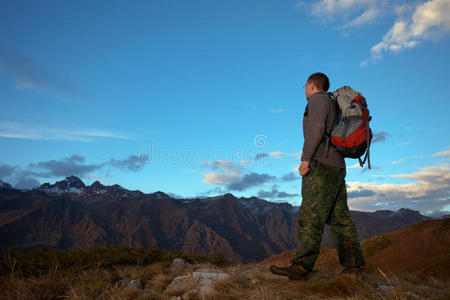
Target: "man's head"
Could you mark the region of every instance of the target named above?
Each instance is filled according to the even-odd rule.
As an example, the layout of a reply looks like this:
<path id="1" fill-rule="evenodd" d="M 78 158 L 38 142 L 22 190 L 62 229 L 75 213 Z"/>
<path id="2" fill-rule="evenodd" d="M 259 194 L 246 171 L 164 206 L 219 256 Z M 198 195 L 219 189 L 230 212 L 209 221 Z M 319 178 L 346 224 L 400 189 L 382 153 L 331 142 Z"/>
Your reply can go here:
<path id="1" fill-rule="evenodd" d="M 311 95 L 321 91 L 326 92 L 328 91 L 330 85 L 328 77 L 325 74 L 321 73 L 314 73 L 309 76 L 307 81 L 305 85 L 305 95 L 307 99 L 309 99 Z"/>

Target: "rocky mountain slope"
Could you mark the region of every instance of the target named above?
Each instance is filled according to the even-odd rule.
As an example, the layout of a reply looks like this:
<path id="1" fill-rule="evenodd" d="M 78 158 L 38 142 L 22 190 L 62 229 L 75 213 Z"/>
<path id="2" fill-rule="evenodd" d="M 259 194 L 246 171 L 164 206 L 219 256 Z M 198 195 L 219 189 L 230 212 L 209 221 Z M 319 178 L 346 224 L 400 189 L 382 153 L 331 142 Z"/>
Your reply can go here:
<path id="1" fill-rule="evenodd" d="M 242 197 L 238 198 L 229 193 L 215 197 L 187 199 L 176 199 L 160 191 L 149 194 L 125 189 L 118 185 L 106 186 L 97 181 L 87 187 L 78 177 L 71 176 L 54 184 L 46 183 L 33 190 L 17 190 L 6 184 L 0 185 L 0 251 L 4 253 L 9 248 L 31 249 L 43 246 L 49 246 L 64 249 L 76 247 L 102 246 L 125 244 L 131 246 L 155 247 L 170 250 L 181 250 L 187 253 L 209 253 L 220 252 L 229 259 L 245 261 L 259 261 L 269 256 L 297 247 L 297 216 L 298 208 L 286 203 L 275 203 L 252 197 L 248 198 Z M 361 239 L 394 230 L 429 219 L 417 212 L 407 209 L 401 209 L 397 211 L 352 212 Z M 333 246 L 331 239 L 325 230 L 323 245 Z"/>

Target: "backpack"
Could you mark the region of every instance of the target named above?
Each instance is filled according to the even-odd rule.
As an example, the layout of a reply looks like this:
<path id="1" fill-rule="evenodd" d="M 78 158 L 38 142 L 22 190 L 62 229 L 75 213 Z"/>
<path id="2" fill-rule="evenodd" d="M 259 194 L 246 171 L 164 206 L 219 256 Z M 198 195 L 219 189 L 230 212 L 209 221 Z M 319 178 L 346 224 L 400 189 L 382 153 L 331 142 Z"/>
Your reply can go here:
<path id="1" fill-rule="evenodd" d="M 354 90 L 348 86 L 344 86 L 331 93 L 327 93 L 330 98 L 330 109 L 336 109 L 335 120 L 330 128 L 327 128 L 324 138 L 326 143 L 326 153 L 328 156 L 328 150 L 330 145 L 346 157 L 351 158 L 358 158 L 361 168 L 367 160 L 368 168 L 371 169 L 370 158 L 370 146 L 373 135 L 369 123 L 372 119 L 367 108 L 367 102 L 360 92 Z M 366 153 L 364 159 L 360 158 Z"/>

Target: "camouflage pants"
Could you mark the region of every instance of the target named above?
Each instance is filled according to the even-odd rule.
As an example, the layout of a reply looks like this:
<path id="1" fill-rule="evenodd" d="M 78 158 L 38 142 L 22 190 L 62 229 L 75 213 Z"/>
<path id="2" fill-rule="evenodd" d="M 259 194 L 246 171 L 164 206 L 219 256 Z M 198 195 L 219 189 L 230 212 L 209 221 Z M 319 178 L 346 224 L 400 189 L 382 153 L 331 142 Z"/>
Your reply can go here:
<path id="1" fill-rule="evenodd" d="M 319 253 L 323 230 L 326 223 L 329 227 L 339 256 L 341 266 L 361 266 L 365 265 L 355 226 L 351 218 L 347 203 L 347 192 L 345 183 L 346 169 L 329 166 L 315 160 L 310 163 L 310 170 L 302 179 L 302 203 L 298 215 L 299 230 L 298 234 L 299 242 L 299 247 L 291 262 L 295 264 L 300 264 L 309 271 L 313 271 L 312 270 Z"/>

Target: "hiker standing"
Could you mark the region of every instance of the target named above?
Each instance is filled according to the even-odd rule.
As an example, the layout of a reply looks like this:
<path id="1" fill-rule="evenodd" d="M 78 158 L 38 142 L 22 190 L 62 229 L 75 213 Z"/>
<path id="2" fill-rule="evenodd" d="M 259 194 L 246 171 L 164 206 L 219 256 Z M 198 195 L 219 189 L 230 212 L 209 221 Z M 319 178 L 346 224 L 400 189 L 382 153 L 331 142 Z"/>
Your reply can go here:
<path id="1" fill-rule="evenodd" d="M 352 220 L 347 203 L 347 194 L 345 181 L 346 171 L 344 156 L 333 147 L 327 147 L 324 137 L 326 132 L 331 130 L 336 116 L 336 111 L 330 108 L 330 99 L 327 93 L 330 85 L 328 77 L 321 72 L 310 75 L 304 87 L 307 104 L 303 118 L 303 129 L 304 141 L 299 172 L 302 177 L 302 201 L 298 215 L 299 230 L 298 234 L 299 242 L 298 250 L 291 260 L 292 264 L 287 267 L 270 266 L 271 272 L 280 275 L 287 276 L 292 280 L 306 280 L 308 275 L 312 271 L 320 250 L 320 246 L 325 223 L 329 226 L 339 256 L 340 264 L 344 266 L 343 273 L 360 273 L 365 264 L 355 226 Z"/>

